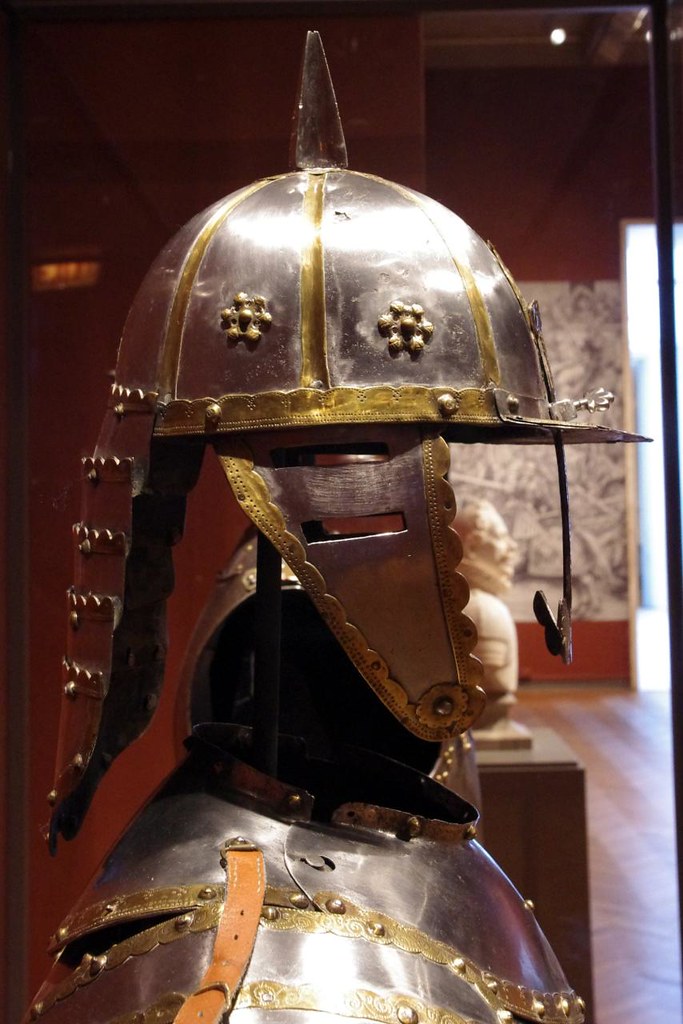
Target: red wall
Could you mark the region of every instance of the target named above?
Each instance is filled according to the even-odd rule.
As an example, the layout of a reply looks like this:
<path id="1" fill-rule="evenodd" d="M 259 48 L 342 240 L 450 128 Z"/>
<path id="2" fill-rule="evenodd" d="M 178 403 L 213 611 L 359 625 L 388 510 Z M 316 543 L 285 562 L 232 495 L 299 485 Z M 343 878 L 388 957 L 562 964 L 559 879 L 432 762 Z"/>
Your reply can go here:
<path id="1" fill-rule="evenodd" d="M 491 239 L 517 279 L 585 281 L 620 278 L 620 219 L 653 216 L 650 146 L 648 68 L 634 67 L 472 69 L 428 72 L 426 81 L 427 115 L 427 185 L 428 193 L 455 211 L 484 237 Z"/>

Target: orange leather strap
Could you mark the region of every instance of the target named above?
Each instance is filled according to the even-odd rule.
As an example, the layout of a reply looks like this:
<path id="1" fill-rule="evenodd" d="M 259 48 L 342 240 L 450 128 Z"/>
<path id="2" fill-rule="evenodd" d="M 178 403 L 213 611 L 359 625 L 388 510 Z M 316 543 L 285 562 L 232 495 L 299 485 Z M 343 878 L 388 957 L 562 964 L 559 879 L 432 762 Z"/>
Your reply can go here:
<path id="1" fill-rule="evenodd" d="M 265 868 L 262 852 L 246 841 L 239 838 L 230 841 L 222 851 L 226 872 L 226 898 L 217 930 L 212 959 L 196 991 L 188 997 L 176 1016 L 174 1024 L 219 1024 L 231 1008 L 252 954 L 265 892 Z"/>

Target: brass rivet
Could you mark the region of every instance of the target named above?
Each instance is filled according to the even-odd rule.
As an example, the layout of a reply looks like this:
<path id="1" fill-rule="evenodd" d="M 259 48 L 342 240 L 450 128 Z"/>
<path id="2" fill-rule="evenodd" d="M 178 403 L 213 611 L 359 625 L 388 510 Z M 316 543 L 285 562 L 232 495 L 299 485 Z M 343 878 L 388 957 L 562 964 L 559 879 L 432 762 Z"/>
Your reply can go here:
<path id="1" fill-rule="evenodd" d="M 465 959 L 461 957 L 456 957 L 452 962 L 452 967 L 457 973 L 461 974 L 465 973 L 466 969 L 466 963 Z"/>
<path id="2" fill-rule="evenodd" d="M 469 840 L 476 838 L 477 832 L 476 827 L 472 824 L 467 826 L 464 832 L 464 839 Z"/>
<path id="3" fill-rule="evenodd" d="M 506 1023 L 514 1020 L 513 1016 L 511 1012 L 505 1009 L 498 1009 L 497 1014 L 498 1020 L 503 1024 L 508 1024 Z"/>
<path id="4" fill-rule="evenodd" d="M 57 801 L 58 794 L 56 789 L 52 789 L 47 795 L 47 801 L 50 806 L 55 806 Z"/>
<path id="5" fill-rule="evenodd" d="M 368 923 L 368 929 L 371 935 L 378 938 L 384 937 L 386 933 L 385 927 L 382 923 L 378 921 Z"/>
<path id="6" fill-rule="evenodd" d="M 525 909 L 532 912 L 535 910 L 535 906 L 534 902 L 530 899 L 526 899 L 523 904 Z"/>
<path id="7" fill-rule="evenodd" d="M 203 900 L 210 900 L 216 897 L 216 890 L 213 888 L 208 886 L 201 889 L 198 893 L 198 897 Z"/>
<path id="8" fill-rule="evenodd" d="M 33 1004 L 30 1010 L 30 1020 L 36 1020 L 42 1013 L 44 1008 L 43 1003 L 39 1002 Z"/>
<path id="9" fill-rule="evenodd" d="M 270 906 L 265 906 L 262 910 L 261 915 L 265 920 L 270 921 L 275 921 L 280 918 L 281 914 L 280 910 L 276 907 Z"/>
<path id="10" fill-rule="evenodd" d="M 68 927 L 61 925 L 57 930 L 57 940 L 62 941 L 69 935 Z"/>
<path id="11" fill-rule="evenodd" d="M 84 766 L 84 759 L 82 753 L 78 753 L 72 758 L 71 765 L 73 769 L 79 772 L 83 770 Z"/>
<path id="12" fill-rule="evenodd" d="M 302 802 L 302 798 L 300 794 L 296 793 L 293 793 L 288 796 L 287 800 L 287 804 L 289 808 L 293 810 L 297 809 L 301 806 Z"/>
<path id="13" fill-rule="evenodd" d="M 114 407 L 115 414 L 119 417 L 123 417 L 125 412 L 125 408 L 123 403 L 117 403 Z"/>
<path id="14" fill-rule="evenodd" d="M 289 901 L 291 905 L 298 909 L 306 909 L 309 905 L 309 899 L 302 893 L 292 893 L 289 897 Z"/>
<path id="15" fill-rule="evenodd" d="M 568 999 L 564 996 L 562 996 L 559 1001 L 560 1008 L 565 1016 L 569 1016 L 570 1010 L 570 1004 Z"/>
<path id="16" fill-rule="evenodd" d="M 78 628 L 79 624 L 79 618 L 78 614 L 75 610 L 70 613 L 69 618 L 69 624 L 74 630 Z"/>
<path id="17" fill-rule="evenodd" d="M 532 1002 L 532 1011 L 537 1014 L 538 1017 L 542 1019 L 545 1015 L 546 1009 L 545 1004 L 541 1000 L 534 998 Z"/>
<path id="18" fill-rule="evenodd" d="M 75 700 L 78 694 L 78 688 L 76 682 L 72 680 L 67 683 L 64 688 L 64 692 L 67 697 L 72 700 Z"/>
<path id="19" fill-rule="evenodd" d="M 193 920 L 193 916 L 190 914 L 184 914 L 176 919 L 174 923 L 175 930 L 181 932 L 185 932 L 189 930 Z"/>
<path id="20" fill-rule="evenodd" d="M 88 969 L 91 976 L 96 976 L 104 969 L 107 963 L 107 959 L 106 955 L 100 955 L 92 958 L 89 964 L 89 968 Z"/>
<path id="21" fill-rule="evenodd" d="M 519 410 L 519 404 L 520 406 L 519 398 L 513 394 L 509 394 L 507 397 L 507 405 L 509 413 L 516 414 Z"/>
<path id="22" fill-rule="evenodd" d="M 486 985 L 489 990 L 495 995 L 498 991 L 499 985 L 497 980 L 493 978 L 488 978 L 486 981 Z"/>
<path id="23" fill-rule="evenodd" d="M 417 1013 L 414 1008 L 404 1004 L 400 1006 L 397 1011 L 397 1017 L 401 1024 L 417 1024 L 419 1018 Z"/>
<path id="24" fill-rule="evenodd" d="M 423 832 L 423 822 L 418 816 L 411 816 L 407 822 L 407 829 L 410 837 L 417 837 Z"/>
<path id="25" fill-rule="evenodd" d="M 79 545 L 79 549 L 84 556 L 88 556 L 92 553 L 92 549 L 91 542 L 86 537 Z"/>
<path id="26" fill-rule="evenodd" d="M 586 1004 L 584 999 L 580 996 L 578 996 L 577 999 L 577 1004 L 579 1008 L 582 1012 L 586 1010 Z"/>
<path id="27" fill-rule="evenodd" d="M 111 902 L 105 906 L 104 910 L 106 914 L 110 914 L 114 913 L 117 908 L 117 903 Z"/>
<path id="28" fill-rule="evenodd" d="M 325 906 L 328 912 L 335 914 L 344 914 L 346 911 L 346 904 L 339 898 L 331 898 L 326 902 Z"/>
<path id="29" fill-rule="evenodd" d="M 454 706 L 453 701 L 447 697 L 440 697 L 434 704 L 433 709 L 436 715 L 442 717 L 446 717 L 453 713 Z"/>
<path id="30" fill-rule="evenodd" d="M 458 405 L 457 399 L 451 393 L 444 393 L 438 397 L 437 402 L 439 412 L 445 417 L 450 417 L 457 411 Z"/>
<path id="31" fill-rule="evenodd" d="M 255 850 L 256 848 L 254 844 L 249 840 L 242 836 L 235 836 L 228 840 L 225 845 L 225 850 Z"/>
<path id="32" fill-rule="evenodd" d="M 98 474 L 97 469 L 94 467 L 89 470 L 87 474 L 87 479 L 93 483 L 98 482 Z"/>
<path id="33" fill-rule="evenodd" d="M 206 420 L 212 423 L 216 423 L 220 421 L 222 417 L 222 413 L 221 406 L 217 403 L 211 403 L 206 407 L 205 414 Z"/>

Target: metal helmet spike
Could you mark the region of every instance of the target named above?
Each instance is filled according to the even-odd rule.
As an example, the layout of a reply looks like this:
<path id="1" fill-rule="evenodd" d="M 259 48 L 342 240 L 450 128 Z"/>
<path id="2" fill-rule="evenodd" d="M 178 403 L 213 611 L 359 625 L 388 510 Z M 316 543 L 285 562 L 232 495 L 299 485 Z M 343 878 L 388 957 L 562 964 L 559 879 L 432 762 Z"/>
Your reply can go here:
<path id="1" fill-rule="evenodd" d="M 297 104 L 294 112 L 290 151 L 290 165 L 293 170 L 344 168 L 348 166 L 346 146 L 335 94 L 320 35 L 317 31 L 308 31 L 306 39 Z"/>

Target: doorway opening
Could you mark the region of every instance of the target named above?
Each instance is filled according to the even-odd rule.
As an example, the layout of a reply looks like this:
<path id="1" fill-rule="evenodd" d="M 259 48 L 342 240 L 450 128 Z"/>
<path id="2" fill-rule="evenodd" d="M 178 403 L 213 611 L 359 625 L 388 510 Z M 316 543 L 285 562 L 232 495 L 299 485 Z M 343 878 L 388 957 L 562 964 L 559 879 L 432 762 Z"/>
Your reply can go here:
<path id="1" fill-rule="evenodd" d="M 668 593 L 666 571 L 666 530 L 664 504 L 664 470 L 659 318 L 658 313 L 658 265 L 655 223 L 639 221 L 625 223 L 623 236 L 626 331 L 635 399 L 635 431 L 653 439 L 651 443 L 638 446 L 637 459 L 638 555 L 639 597 L 634 617 L 636 662 L 635 679 L 638 690 L 666 690 L 670 688 Z M 674 231 L 675 294 L 676 300 L 676 336 L 683 337 L 683 224 L 676 224 Z M 679 379 L 677 388 L 680 411 L 683 389 Z"/>

